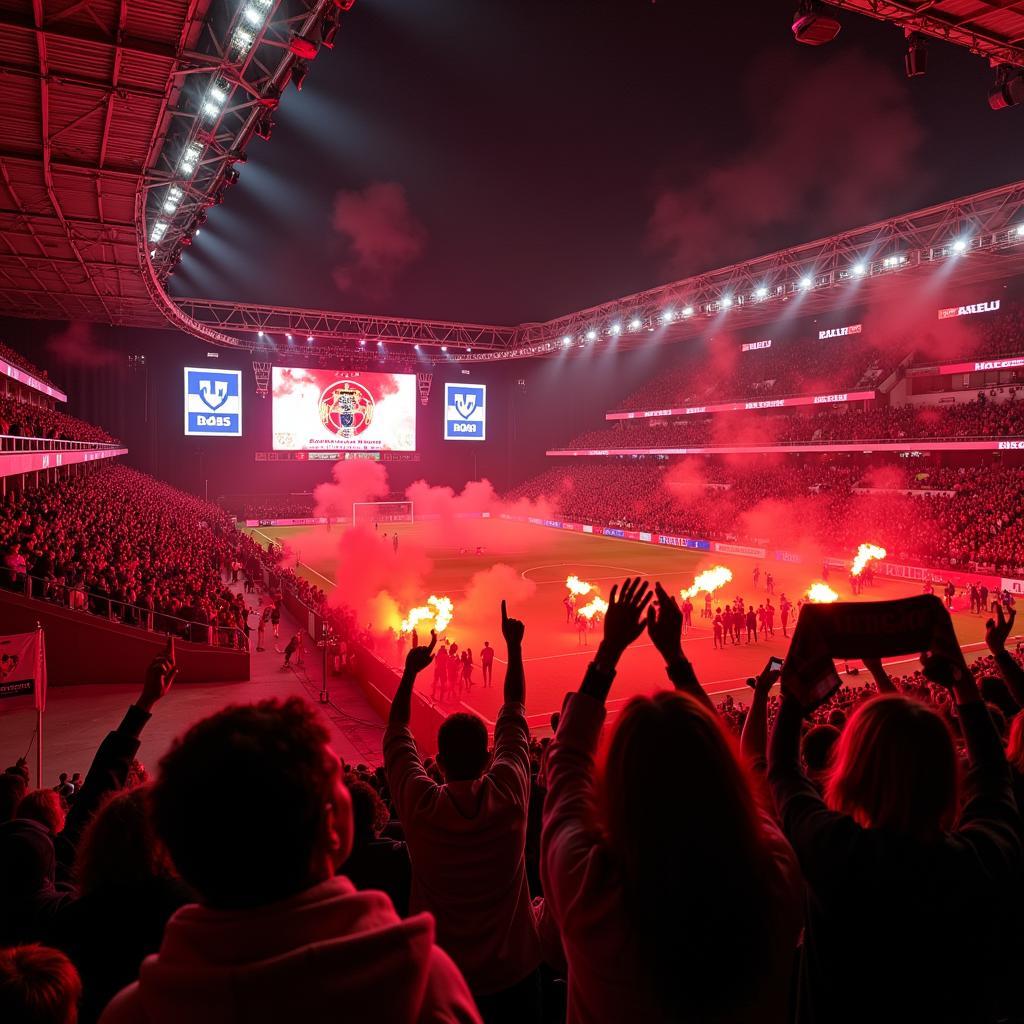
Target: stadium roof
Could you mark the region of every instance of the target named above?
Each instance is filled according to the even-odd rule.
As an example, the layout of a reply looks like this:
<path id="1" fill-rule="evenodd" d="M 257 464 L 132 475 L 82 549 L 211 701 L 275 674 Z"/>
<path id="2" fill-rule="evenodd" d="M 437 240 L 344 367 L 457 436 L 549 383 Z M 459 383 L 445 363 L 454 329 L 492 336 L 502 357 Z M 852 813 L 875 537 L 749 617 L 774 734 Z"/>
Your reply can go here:
<path id="1" fill-rule="evenodd" d="M 355 0 L 63 0 L 57 2 L 0 0 L 0 63 L 5 101 L 0 107 L 0 311 L 18 317 L 181 329 L 212 343 L 268 353 L 268 334 L 313 337 L 318 352 L 367 339 L 422 349 L 426 358 L 448 359 L 447 345 L 457 346 L 460 361 L 528 357 L 604 341 L 623 347 L 643 344 L 654 330 L 660 340 L 675 341 L 705 331 L 727 315 L 730 328 L 769 323 L 798 301 L 802 311 L 813 314 L 850 304 L 853 287 L 859 300 L 886 299 L 938 272 L 947 286 L 1024 274 L 1024 181 L 647 290 L 542 323 L 505 327 L 273 307 L 203 299 L 171 300 L 163 284 L 212 203 L 222 201 L 253 134 L 263 132 L 284 88 L 301 82 L 305 62 L 331 43 L 341 15 Z M 909 18 L 944 18 L 948 37 L 996 58 L 991 46 L 1024 38 L 1024 3 L 1001 5 L 980 0 L 944 0 L 914 5 L 877 0 L 837 0 L 837 5 L 910 26 Z"/>
<path id="2" fill-rule="evenodd" d="M 916 32 L 963 47 L 995 64 L 1009 64 L 1024 67 L 1024 3 L 1001 0 L 827 0 L 830 6 L 860 13 L 877 20 L 893 22 L 901 29 Z"/>
<path id="3" fill-rule="evenodd" d="M 16 316 L 155 326 L 167 325 L 140 273 L 136 202 L 167 127 L 166 112 L 175 99 L 183 56 L 198 40 L 210 0 L 81 0 L 52 3 L 0 0 L 0 71 L 4 84 L 0 116 L 0 308 Z"/>
<path id="4" fill-rule="evenodd" d="M 273 344 L 312 337 L 319 353 L 331 347 L 335 356 L 366 339 L 424 349 L 419 355 L 441 361 L 456 357 L 465 362 L 550 355 L 595 344 L 615 344 L 619 349 L 647 345 L 653 331 L 660 341 L 674 342 L 719 328 L 737 329 L 776 322 L 784 313 L 798 308 L 803 316 L 875 301 L 895 301 L 919 285 L 940 279 L 945 290 L 980 282 L 998 281 L 1024 274 L 1024 180 L 663 285 L 541 323 L 497 327 L 275 307 L 201 299 L 181 299 L 178 303 L 189 317 L 235 339 L 235 344 L 271 356 Z"/>
<path id="5" fill-rule="evenodd" d="M 333 44 L 340 16 L 355 0 L 58 0 L 0 0 L 0 72 L 4 85 L 0 117 L 0 311 L 17 317 L 100 322 L 127 326 L 178 327 L 217 344 L 234 345 L 236 339 L 189 320 L 168 297 L 163 284 L 211 206 L 237 178 L 236 163 L 244 160 L 244 147 L 278 105 L 282 90 L 305 75 L 305 62 Z"/>

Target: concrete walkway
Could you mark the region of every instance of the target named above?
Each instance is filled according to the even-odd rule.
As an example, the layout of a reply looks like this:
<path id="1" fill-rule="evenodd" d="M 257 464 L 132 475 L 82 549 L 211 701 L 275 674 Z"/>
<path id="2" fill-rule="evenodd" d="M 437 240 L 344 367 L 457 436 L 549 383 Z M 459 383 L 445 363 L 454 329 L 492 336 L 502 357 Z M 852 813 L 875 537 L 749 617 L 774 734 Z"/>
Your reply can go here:
<path id="1" fill-rule="evenodd" d="M 322 673 L 321 652 L 304 636 L 304 664 L 282 670 L 283 654 L 274 651 L 275 642 L 281 650 L 299 626 L 283 608 L 279 641 L 273 641 L 268 627 L 265 652 L 255 653 L 256 632 L 252 632 L 251 680 L 241 683 L 197 683 L 177 685 L 159 705 L 143 733 L 139 758 L 153 774 L 158 761 L 173 740 L 193 722 L 226 705 L 269 698 L 304 697 L 319 708 L 335 749 L 347 763 L 381 764 L 383 724 L 354 682 L 327 674 L 328 704 L 319 703 Z M 61 771 L 86 773 L 96 749 L 106 733 L 117 726 L 129 704 L 136 698 L 141 688 L 141 679 L 138 687 L 114 686 L 71 686 L 50 689 L 44 723 L 43 786 L 54 786 Z M 28 709 L 0 713 L 0 771 L 27 754 L 35 786 L 36 749 L 34 743 L 35 711 Z M 248 604 L 267 603 L 264 595 L 247 595 Z M 59 642 L 58 638 L 48 638 L 49 643 Z"/>

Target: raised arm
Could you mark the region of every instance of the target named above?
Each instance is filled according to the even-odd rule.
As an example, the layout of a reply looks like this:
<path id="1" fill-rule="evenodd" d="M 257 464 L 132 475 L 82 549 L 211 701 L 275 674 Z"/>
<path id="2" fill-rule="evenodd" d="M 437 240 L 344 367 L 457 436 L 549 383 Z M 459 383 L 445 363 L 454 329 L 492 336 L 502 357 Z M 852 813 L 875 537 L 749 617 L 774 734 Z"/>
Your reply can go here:
<path id="1" fill-rule="evenodd" d="M 956 703 L 970 766 L 966 779 L 959 824 L 960 833 L 972 842 L 977 857 L 994 878 L 1019 876 L 1020 839 L 1019 834 L 1020 819 L 1014 797 L 1011 774 L 1001 741 L 972 674 L 958 650 L 959 659 L 952 661 L 922 655 L 924 674 L 931 680 L 947 687 Z"/>
<path id="2" fill-rule="evenodd" d="M 653 644 L 665 660 L 667 674 L 675 689 L 694 698 L 713 711 L 713 704 L 699 683 L 692 665 L 683 652 L 681 643 L 682 613 L 674 596 L 669 595 L 660 583 L 655 583 L 657 606 L 648 607 L 646 625 Z"/>
<path id="3" fill-rule="evenodd" d="M 766 666 L 756 680 L 751 704 L 744 723 L 741 735 L 741 749 L 743 754 L 754 766 L 757 771 L 764 772 L 767 766 L 768 716 L 768 700 L 771 689 L 781 674 L 778 669 L 770 669 Z"/>
<path id="4" fill-rule="evenodd" d="M 415 646 L 407 653 L 403 674 L 393 699 L 383 743 L 384 764 L 391 796 L 400 817 L 414 804 L 423 789 L 432 787 L 433 783 L 425 771 L 413 735 L 409 729 L 412 690 L 417 675 L 433 661 L 433 651 L 437 641 L 436 633 L 432 629 L 430 646 Z"/>
<path id="5" fill-rule="evenodd" d="M 644 580 L 626 578 L 619 593 L 618 584 L 612 587 L 604 622 L 603 637 L 594 660 L 588 670 L 579 691 L 604 702 L 610 689 L 618 662 L 624 652 L 639 636 L 644 630 L 646 609 L 653 596 Z"/>
<path id="6" fill-rule="evenodd" d="M 1024 706 L 1024 671 L 1013 656 L 1005 648 L 1006 641 L 1012 630 L 1016 614 L 1015 608 L 1011 608 L 1008 615 L 1004 615 L 1002 604 L 997 604 L 997 620 L 989 619 L 986 624 L 986 643 L 996 662 L 1000 672 L 1008 687 L 1013 698 L 1019 706 Z"/>
<path id="7" fill-rule="evenodd" d="M 411 715 L 411 698 L 416 676 L 433 662 L 433 653 L 437 640 L 436 632 L 431 630 L 431 643 L 427 647 L 413 646 L 407 654 L 403 674 L 393 698 L 389 714 L 389 727 L 408 727 Z"/>
<path id="8" fill-rule="evenodd" d="M 897 688 L 886 672 L 883 666 L 880 658 L 863 658 L 863 663 L 874 679 L 879 693 L 893 693 L 897 692 Z"/>
<path id="9" fill-rule="evenodd" d="M 506 601 L 501 601 L 501 627 L 507 650 L 507 665 L 505 677 L 503 698 L 505 704 L 513 703 L 525 705 L 526 693 L 522 646 L 525 628 L 523 622 L 508 617 Z"/>
<path id="10" fill-rule="evenodd" d="M 545 895 L 560 926 L 565 930 L 567 919 L 578 904 L 579 880 L 588 860 L 600 841 L 593 815 L 595 765 L 594 756 L 605 715 L 604 703 L 614 678 L 617 663 L 625 649 L 644 631 L 646 607 L 652 597 L 645 582 L 627 579 L 620 590 L 613 586 L 605 618 L 603 638 L 594 661 L 590 663 L 577 693 L 569 695 L 564 705 L 559 727 L 549 748 L 546 764 L 547 786 L 544 803 L 541 851 L 541 868 Z"/>
<path id="11" fill-rule="evenodd" d="M 168 693 L 178 672 L 175 655 L 174 638 L 169 636 L 165 650 L 148 666 L 139 698 L 128 708 L 122 721 L 115 730 L 107 734 L 97 750 L 82 786 L 68 813 L 61 835 L 68 845 L 65 849 L 74 849 L 86 826 L 108 794 L 120 790 L 125 785 L 132 762 L 138 752 L 141 732 L 150 719 L 155 704 Z"/>

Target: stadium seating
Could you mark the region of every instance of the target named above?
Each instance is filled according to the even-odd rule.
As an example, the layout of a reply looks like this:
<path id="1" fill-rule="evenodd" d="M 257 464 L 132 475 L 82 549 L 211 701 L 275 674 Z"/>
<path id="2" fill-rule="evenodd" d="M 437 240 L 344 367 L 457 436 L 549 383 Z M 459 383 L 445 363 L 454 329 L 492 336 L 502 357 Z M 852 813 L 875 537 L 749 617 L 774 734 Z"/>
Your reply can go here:
<path id="1" fill-rule="evenodd" d="M 836 442 L 868 440 L 895 441 L 910 439 L 958 439 L 1024 436 L 1024 402 L 1010 401 L 977 401 L 945 406 L 921 405 L 883 406 L 864 410 L 775 413 L 729 413 L 708 417 L 689 416 L 653 422 L 621 422 L 577 435 L 565 446 L 570 449 L 692 447 L 738 444 L 771 444 Z"/>
<path id="2" fill-rule="evenodd" d="M 105 444 L 115 443 L 116 439 L 102 428 L 76 418 L 59 410 L 0 396 L 0 436 L 28 437 Z"/>
<path id="3" fill-rule="evenodd" d="M 41 369 L 21 353 L 11 348 L 3 342 L 0 342 L 0 358 L 7 362 L 24 370 L 38 378 L 45 381 L 50 380 L 47 372 Z"/>
<path id="4" fill-rule="evenodd" d="M 828 549 L 854 549 L 868 537 L 888 550 L 891 559 L 942 568 L 973 569 L 986 568 L 1009 575 L 1024 574 L 1024 475 L 1019 470 L 976 466 L 959 470 L 945 469 L 915 481 L 893 469 L 885 469 L 885 490 L 858 494 L 853 488 L 871 483 L 871 474 L 832 463 L 796 467 L 787 459 L 767 466 L 760 462 L 731 467 L 688 463 L 685 472 L 677 471 L 678 462 L 648 459 L 617 459 L 564 464 L 526 482 L 509 494 L 510 499 L 549 497 L 563 518 L 601 525 L 720 540 L 784 546 L 815 537 Z M 787 532 L 795 521 L 800 523 L 799 536 Z M 953 490 L 952 497 L 923 491 Z"/>

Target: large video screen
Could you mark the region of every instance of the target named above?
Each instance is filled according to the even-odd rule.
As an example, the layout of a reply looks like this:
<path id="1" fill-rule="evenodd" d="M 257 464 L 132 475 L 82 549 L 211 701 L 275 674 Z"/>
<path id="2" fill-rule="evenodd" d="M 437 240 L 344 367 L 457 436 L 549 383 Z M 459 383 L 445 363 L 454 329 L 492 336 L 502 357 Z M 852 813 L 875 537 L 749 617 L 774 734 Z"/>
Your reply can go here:
<path id="1" fill-rule="evenodd" d="M 272 370 L 272 430 L 274 451 L 416 451 L 416 402 L 417 392 L 415 375 L 274 366 Z"/>

